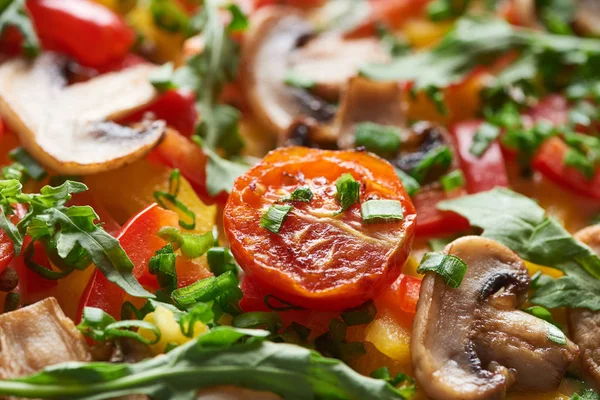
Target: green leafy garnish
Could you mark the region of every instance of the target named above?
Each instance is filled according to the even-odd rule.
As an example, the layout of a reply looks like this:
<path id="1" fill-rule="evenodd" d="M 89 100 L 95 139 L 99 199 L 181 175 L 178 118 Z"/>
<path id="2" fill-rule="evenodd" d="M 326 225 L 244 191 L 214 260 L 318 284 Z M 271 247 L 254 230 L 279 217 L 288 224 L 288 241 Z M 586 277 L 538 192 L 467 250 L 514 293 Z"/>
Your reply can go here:
<path id="1" fill-rule="evenodd" d="M 399 129 L 391 126 L 385 126 L 370 122 L 362 122 L 364 123 L 357 124 L 355 130 L 355 147 L 364 147 L 369 151 L 379 154 L 395 154 L 400 148 L 401 142 Z"/>
<path id="2" fill-rule="evenodd" d="M 149 272 L 157 277 L 158 282 L 161 288 L 166 288 L 169 292 L 177 288 L 176 257 L 172 244 L 170 243 L 156 251 L 154 256 L 150 258 L 149 263 L 148 261 Z"/>
<path id="3" fill-rule="evenodd" d="M 149 9 L 155 25 L 161 29 L 171 33 L 176 33 L 180 32 L 188 36 L 194 33 L 190 30 L 190 21 L 186 12 L 175 2 L 168 0 L 151 0 Z"/>
<path id="4" fill-rule="evenodd" d="M 236 178 L 245 173 L 249 167 L 248 165 L 235 162 L 222 158 L 217 154 L 208 148 L 204 148 L 204 152 L 207 154 L 208 158 L 206 169 L 206 174 L 207 178 L 206 183 L 207 192 L 213 196 L 223 192 L 228 193 L 230 192 Z"/>
<path id="5" fill-rule="evenodd" d="M 47 174 L 43 167 L 22 147 L 17 147 L 9 152 L 9 157 L 19 164 L 23 167 L 23 171 L 30 177 L 36 181 L 42 180 Z"/>
<path id="6" fill-rule="evenodd" d="M 307 90 L 311 89 L 315 86 L 316 82 L 310 78 L 302 75 L 294 70 L 288 70 L 285 75 L 284 79 L 284 83 L 289 86 Z"/>
<path id="7" fill-rule="evenodd" d="M 473 138 L 473 141 L 470 148 L 469 152 L 477 157 L 481 157 L 494 140 L 498 137 L 500 133 L 500 129 L 496 126 L 488 123 L 483 123 L 477 130 Z"/>
<path id="8" fill-rule="evenodd" d="M 0 184 L 0 228 L 4 230 L 13 243 L 16 255 L 21 252 L 24 234 L 29 235 L 33 241 L 42 241 L 50 254 L 56 254 L 57 262 L 79 269 L 85 268 L 91 262 L 112 282 L 118 285 L 131 295 L 137 297 L 153 297 L 139 283 L 132 274 L 133 264 L 117 240 L 106 232 L 101 226 L 93 223 L 100 218 L 90 206 L 65 206 L 73 194 L 84 192 L 88 188 L 82 183 L 68 180 L 58 187 L 44 186 L 38 194 L 22 193 L 22 184 L 16 180 L 2 180 Z M 15 227 L 8 217 L 13 213 L 13 207 L 16 203 L 28 205 L 28 212 Z"/>
<path id="9" fill-rule="evenodd" d="M 545 211 L 539 205 L 529 198 L 504 188 L 497 188 L 490 191 L 445 201 L 438 203 L 438 208 L 442 210 L 453 211 L 467 218 L 472 225 L 483 229 L 482 236 L 496 240 L 510 248 L 527 261 L 559 269 L 566 275 L 550 281 L 537 289 L 531 300 L 535 304 L 541 305 L 549 309 L 562 307 L 573 308 L 587 308 L 596 311 L 600 310 L 600 258 L 586 245 L 578 241 L 553 218 L 546 215 Z"/>
<path id="10" fill-rule="evenodd" d="M 352 309 L 346 310 L 340 314 L 342 319 L 347 326 L 351 326 L 367 324 L 371 322 L 375 317 L 377 310 L 373 301 L 369 301 L 362 305 Z"/>
<path id="11" fill-rule="evenodd" d="M 396 388 L 401 393 L 404 398 L 409 399 L 413 398 L 416 393 L 416 385 L 415 380 L 411 377 L 403 373 L 399 373 L 394 377 L 391 376 L 388 367 L 381 367 L 370 374 L 371 377 L 384 380 L 389 383 Z"/>
<path id="12" fill-rule="evenodd" d="M 467 9 L 470 3 L 470 0 L 435 0 L 428 4 L 427 10 L 430 20 L 435 21 L 441 21 L 446 20 L 457 17 L 463 14 Z"/>
<path id="13" fill-rule="evenodd" d="M 217 277 L 210 277 L 199 281 L 185 287 L 176 289 L 172 293 L 172 297 L 176 304 L 182 308 L 186 309 L 200 302 L 206 303 L 212 301 L 228 303 L 230 300 L 236 302 L 240 300 L 236 296 L 241 292 L 238 286 L 238 282 L 237 278 L 233 272 L 228 271 Z"/>
<path id="14" fill-rule="evenodd" d="M 360 185 L 358 181 L 356 181 L 350 173 L 346 173 L 339 177 L 336 182 L 336 197 L 340 205 L 340 209 L 334 214 L 336 215 L 341 214 L 359 201 Z"/>
<path id="15" fill-rule="evenodd" d="M 82 321 L 77 327 L 82 333 L 97 341 L 108 341 L 124 337 L 134 339 L 144 344 L 151 345 L 159 342 L 161 337 L 161 332 L 155 325 L 145 321 L 135 320 L 127 320 L 117 321 L 111 316 L 101 309 L 92 307 L 85 307 L 83 311 Z M 138 333 L 129 328 L 142 328 L 150 330 L 154 335 L 153 339 L 149 340 Z"/>
<path id="16" fill-rule="evenodd" d="M 587 389 L 583 391 L 581 395 L 576 393 L 569 399 L 571 400 L 600 400 L 600 396 L 598 393 L 591 389 Z"/>
<path id="17" fill-rule="evenodd" d="M 289 196 L 284 197 L 279 200 L 281 202 L 309 202 L 312 200 L 313 196 L 312 190 L 308 187 L 304 186 L 303 187 L 299 187 L 294 190 Z"/>
<path id="18" fill-rule="evenodd" d="M 262 216 L 260 220 L 260 226 L 272 232 L 278 234 L 284 221 L 289 213 L 294 207 L 290 205 L 280 205 L 276 204 L 269 207 Z"/>
<path id="19" fill-rule="evenodd" d="M 400 169 L 398 168 L 394 168 L 397 175 L 401 181 L 404 188 L 409 196 L 414 196 L 420 189 L 420 185 L 418 181 Z"/>
<path id="20" fill-rule="evenodd" d="M 448 146 L 444 145 L 435 148 L 426 153 L 424 157 L 414 166 L 410 173 L 410 175 L 414 178 L 421 184 L 426 181 L 431 171 L 439 169 L 446 170 L 450 167 L 452 160 L 452 152 Z"/>
<path id="21" fill-rule="evenodd" d="M 235 316 L 232 321 L 232 326 L 237 328 L 256 329 L 266 329 L 275 334 L 281 329 L 283 325 L 282 320 L 280 315 L 274 312 L 258 312 L 248 312 Z"/>
<path id="22" fill-rule="evenodd" d="M 160 206 L 166 209 L 169 209 L 167 202 L 173 204 L 176 210 L 187 217 L 189 221 L 179 218 L 179 225 L 186 229 L 194 229 L 196 224 L 196 215 L 184 204 L 178 199 L 178 195 L 180 186 L 180 172 L 178 169 L 174 169 L 170 174 L 169 183 L 169 192 L 159 191 L 155 191 L 154 194 L 155 199 Z"/>
<path id="23" fill-rule="evenodd" d="M 446 284 L 447 285 L 453 288 L 458 288 L 462 282 L 467 270 L 467 265 L 459 258 L 453 255 L 439 253 L 431 252 L 424 255 L 416 272 L 423 274 L 427 272 L 434 272 L 441 276 Z"/>
<path id="24" fill-rule="evenodd" d="M 445 175 L 440 178 L 440 182 L 444 191 L 449 192 L 456 189 L 465 186 L 465 179 L 463 174 L 461 170 L 457 169 Z"/>
<path id="25" fill-rule="evenodd" d="M 26 10 L 25 0 L 13 0 L 11 1 L 3 1 L 0 7 L 0 35 L 4 33 L 8 27 L 15 27 L 23 36 L 23 42 L 22 47 L 28 57 L 36 56 L 40 51 L 40 43 L 30 18 Z"/>
<path id="26" fill-rule="evenodd" d="M 290 344 L 268 342 L 263 339 L 269 335 L 269 331 L 241 329 L 223 326 L 214 329 L 185 344 L 175 348 L 163 356 L 142 361 L 135 364 L 97 362 L 87 363 L 68 363 L 50 367 L 36 374 L 11 380 L 0 381 L 0 394 L 37 398 L 67 397 L 71 399 L 108 399 L 129 394 L 145 394 L 156 400 L 194 397 L 199 389 L 221 385 L 234 385 L 256 390 L 269 391 L 288 399 L 306 400 L 320 398 L 375 400 L 400 400 L 405 398 L 403 392 L 384 380 L 370 378 L 361 375 L 337 360 L 326 358 L 314 351 Z"/>
<path id="27" fill-rule="evenodd" d="M 373 223 L 392 222 L 401 221 L 403 218 L 402 204 L 396 200 L 369 200 L 361 203 L 361 209 L 362 221 L 365 223 Z"/>
<path id="28" fill-rule="evenodd" d="M 229 249 L 225 247 L 214 247 L 209 249 L 207 253 L 207 259 L 210 270 L 215 276 L 219 276 L 226 272 L 231 271 L 235 275 L 237 275 L 238 269 L 237 265 Z"/>

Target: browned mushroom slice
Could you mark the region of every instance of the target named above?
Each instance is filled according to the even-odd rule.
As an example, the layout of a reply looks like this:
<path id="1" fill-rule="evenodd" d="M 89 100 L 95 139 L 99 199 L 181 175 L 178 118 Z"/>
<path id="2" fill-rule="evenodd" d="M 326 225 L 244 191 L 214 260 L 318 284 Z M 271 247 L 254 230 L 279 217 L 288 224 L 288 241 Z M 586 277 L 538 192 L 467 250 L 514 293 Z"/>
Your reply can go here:
<path id="1" fill-rule="evenodd" d="M 372 122 L 380 125 L 393 126 L 399 128 L 405 127 L 405 105 L 402 99 L 402 93 L 399 86 L 396 82 L 375 82 L 359 77 L 350 78 L 348 86 L 342 98 L 335 123 L 338 139 L 338 146 L 343 149 L 355 148 L 356 125 L 365 122 Z"/>
<path id="2" fill-rule="evenodd" d="M 600 386 L 600 342 L 598 339 L 600 336 L 600 311 L 593 311 L 586 309 L 573 309 L 569 311 L 570 328 L 574 342 L 580 347 L 580 361 L 585 373 L 594 379 L 596 384 Z M 591 247 L 594 252 L 600 255 L 600 225 L 594 225 L 581 230 L 575 236 L 577 239 Z"/>
<path id="3" fill-rule="evenodd" d="M 333 35 L 316 37 L 316 30 L 303 14 L 294 9 L 280 6 L 262 8 L 252 17 L 250 29 L 245 36 L 242 50 L 240 78 L 251 108 L 262 124 L 274 133 L 283 135 L 293 121 L 301 117 L 309 117 L 321 123 L 330 122 L 334 115 L 336 109 L 321 97 L 336 98 L 341 88 L 349 78 L 355 75 L 359 65 L 369 61 L 386 61 L 389 57 L 376 39 L 345 40 L 340 36 Z M 289 86 L 284 82 L 291 71 L 316 84 L 310 91 Z"/>
<path id="4" fill-rule="evenodd" d="M 40 162 L 54 171 L 65 174 L 88 174 L 113 169 L 136 160 L 146 154 L 161 138 L 164 130 L 164 123 L 146 124 L 134 129 L 118 125 L 106 120 L 115 119 L 147 104 L 157 95 L 148 78 L 148 74 L 154 67 L 150 65 L 140 65 L 118 72 L 104 74 L 88 81 L 67 86 L 63 74 L 66 60 L 52 53 L 45 53 L 32 62 L 20 59 L 9 61 L 0 66 L 0 114 L 18 135 L 24 147 Z"/>
<path id="5" fill-rule="evenodd" d="M 441 277 L 434 273 L 427 273 L 423 280 L 411 340 L 412 360 L 416 377 L 426 394 L 434 399 L 502 399 L 510 387 L 525 389 L 548 390 L 558 386 L 565 371 L 577 354 L 577 347 L 564 336 L 565 344 L 559 344 L 549 338 L 557 332 L 557 328 L 542 320 L 518 310 L 525 300 L 530 281 L 525 265 L 517 255 L 505 246 L 492 240 L 475 236 L 469 236 L 458 239 L 447 246 L 444 252 L 460 258 L 469 266 L 460 288 L 453 289 L 446 285 Z"/>
<path id="6" fill-rule="evenodd" d="M 7 379 L 34 373 L 48 366 L 67 361 L 89 361 L 91 357 L 84 339 L 71 320 L 67 318 L 54 298 L 48 298 L 30 306 L 4 314 L 0 315 L 0 379 Z"/>
<path id="7" fill-rule="evenodd" d="M 597 0 L 578 0 L 577 9 L 574 17 L 573 24 L 574 29 L 582 36 L 600 37 L 600 2 Z"/>

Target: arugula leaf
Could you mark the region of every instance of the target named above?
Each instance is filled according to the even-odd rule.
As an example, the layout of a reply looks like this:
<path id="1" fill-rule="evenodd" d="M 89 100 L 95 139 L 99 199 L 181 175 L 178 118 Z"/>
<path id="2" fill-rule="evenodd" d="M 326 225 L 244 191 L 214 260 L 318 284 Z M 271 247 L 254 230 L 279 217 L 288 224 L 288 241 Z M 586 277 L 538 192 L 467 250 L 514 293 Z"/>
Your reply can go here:
<path id="1" fill-rule="evenodd" d="M 496 240 L 512 249 L 525 259 L 534 263 L 560 269 L 566 275 L 549 282 L 538 288 L 531 300 L 535 304 L 550 308 L 564 307 L 575 308 L 588 308 L 595 311 L 600 310 L 600 258 L 586 245 L 578 241 L 553 218 L 546 215 L 545 210 L 527 197 L 503 188 L 497 188 L 489 191 L 441 202 L 437 209 L 455 212 L 467 218 L 472 225 L 483 229 L 482 236 Z"/>
<path id="2" fill-rule="evenodd" d="M 581 395 L 576 393 L 569 399 L 571 400 L 600 400 L 600 396 L 598 393 L 591 389 L 587 389 L 583 391 Z"/>
<path id="3" fill-rule="evenodd" d="M 338 360 L 326 358 L 314 351 L 294 345 L 263 341 L 270 333 L 266 331 L 218 327 L 179 347 L 162 356 L 133 364 L 95 362 L 89 363 L 68 363 L 50 367 L 37 374 L 11 380 L 0 381 L 0 394 L 36 398 L 67 397 L 74 400 L 93 399 L 108 399 L 129 394 L 145 394 L 156 400 L 164 400 L 178 398 L 192 398 L 199 389 L 221 385 L 232 385 L 273 392 L 287 399 L 306 400 L 320 398 L 347 400 L 353 399 L 372 400 L 404 400 L 402 392 L 383 380 L 366 377 L 356 372 Z"/>
<path id="4" fill-rule="evenodd" d="M 8 27 L 15 27 L 24 36 L 22 47 L 26 55 L 32 57 L 40 53 L 40 43 L 30 18 L 27 13 L 25 5 L 25 0 L 13 0 L 8 2 L 4 1 L 3 3 L 4 7 L 0 11 L 0 34 L 4 33 Z"/>
<path id="5" fill-rule="evenodd" d="M 235 179 L 243 174 L 248 170 L 249 166 L 232 161 L 227 160 L 220 157 L 214 152 L 208 148 L 203 148 L 204 152 L 207 154 L 208 158 L 206 169 L 206 185 L 209 195 L 214 196 L 222 192 L 229 193 L 233 186 Z"/>
<path id="6" fill-rule="evenodd" d="M 458 288 L 462 282 L 467 270 L 467 265 L 459 258 L 453 255 L 439 253 L 431 252 L 424 255 L 416 272 L 423 274 L 427 272 L 434 272 L 440 275 L 446 284 L 447 285 L 453 288 Z"/>

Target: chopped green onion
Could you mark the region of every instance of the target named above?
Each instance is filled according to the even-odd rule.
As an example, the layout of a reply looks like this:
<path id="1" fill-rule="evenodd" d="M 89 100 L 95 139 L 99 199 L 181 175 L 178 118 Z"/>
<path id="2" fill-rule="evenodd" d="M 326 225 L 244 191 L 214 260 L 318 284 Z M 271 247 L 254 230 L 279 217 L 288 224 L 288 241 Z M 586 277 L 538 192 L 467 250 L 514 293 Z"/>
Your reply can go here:
<path id="1" fill-rule="evenodd" d="M 416 392 L 416 387 L 415 380 L 409 376 L 403 373 L 399 373 L 394 377 L 392 378 L 388 368 L 386 367 L 382 367 L 370 373 L 370 376 L 377 379 L 381 379 L 389 383 L 397 389 L 403 398 L 408 399 L 413 398 Z"/>
<path id="2" fill-rule="evenodd" d="M 554 325 L 550 323 L 547 323 L 548 330 L 547 331 L 547 338 L 552 342 L 561 345 L 566 345 L 567 341 L 567 339 L 564 333 L 559 328 Z"/>
<path id="3" fill-rule="evenodd" d="M 283 325 L 280 315 L 274 312 L 260 312 L 249 312 L 238 315 L 232 319 L 232 326 L 239 328 L 254 329 L 267 329 L 273 333 L 277 333 Z"/>
<path id="4" fill-rule="evenodd" d="M 346 173 L 339 177 L 336 182 L 336 191 L 337 189 L 336 197 L 340 205 L 340 210 L 336 211 L 335 216 L 347 210 L 353 205 L 359 201 L 360 185 L 358 181 L 356 181 L 350 173 Z"/>
<path id="5" fill-rule="evenodd" d="M 435 0 L 428 5 L 427 12 L 428 16 L 431 21 L 441 21 L 451 19 L 454 15 L 454 11 L 452 3 L 452 0 Z"/>
<path id="6" fill-rule="evenodd" d="M 204 279 L 182 288 L 177 289 L 172 292 L 172 297 L 175 302 L 183 308 L 187 308 L 199 302 L 208 302 L 216 299 L 231 289 L 238 288 L 238 281 L 235 275 L 231 272 L 227 272 L 217 277 L 211 277 Z"/>
<path id="7" fill-rule="evenodd" d="M 17 309 L 19 305 L 20 299 L 20 294 L 15 292 L 10 292 L 6 294 L 3 312 L 5 313 L 13 311 Z"/>
<path id="8" fill-rule="evenodd" d="M 370 323 L 375 317 L 377 310 L 373 301 L 368 301 L 368 302 L 358 307 L 344 311 L 341 315 L 341 317 L 345 324 L 348 326 L 362 325 Z"/>
<path id="9" fill-rule="evenodd" d="M 500 128 L 494 125 L 487 123 L 482 123 L 479 127 L 475 133 L 469 152 L 477 157 L 481 157 L 485 152 L 494 140 L 496 140 L 500 133 Z"/>
<path id="10" fill-rule="evenodd" d="M 189 218 L 189 223 L 180 218 L 179 223 L 180 226 L 186 229 L 194 229 L 196 225 L 196 216 L 194 212 L 188 209 L 189 208 L 177 198 L 179 191 L 181 178 L 179 169 L 175 169 L 170 173 L 169 184 L 169 192 L 159 191 L 155 191 L 154 194 L 155 199 L 160 206 L 164 208 L 169 209 L 164 200 L 172 203 L 179 214 L 183 214 Z"/>
<path id="11" fill-rule="evenodd" d="M 232 3 L 227 6 L 227 8 L 230 12 L 232 18 L 227 27 L 228 32 L 233 33 L 237 32 L 241 32 L 247 29 L 249 25 L 249 21 L 247 17 L 238 5 L 234 3 Z"/>
<path id="12" fill-rule="evenodd" d="M 229 249 L 224 247 L 214 247 L 209 249 L 207 253 L 207 259 L 209 267 L 211 271 L 215 276 L 219 276 L 228 271 L 232 271 L 237 276 L 238 270 L 232 255 Z"/>
<path id="13" fill-rule="evenodd" d="M 522 310 L 536 317 L 552 324 L 560 328 L 558 324 L 554 321 L 553 317 L 549 310 L 544 307 L 540 306 L 534 306 L 523 309 Z"/>
<path id="14" fill-rule="evenodd" d="M 442 145 L 430 150 L 413 168 L 410 173 L 419 183 L 423 183 L 426 179 L 430 171 L 436 167 L 440 167 L 440 169 L 446 170 L 450 167 L 453 157 L 452 152 L 448 146 Z"/>
<path id="15" fill-rule="evenodd" d="M 371 223 L 394 222 L 399 221 L 403 219 L 403 212 L 401 203 L 396 200 L 368 200 L 361 204 L 361 212 L 363 223 Z"/>
<path id="16" fill-rule="evenodd" d="M 58 280 L 68 275 L 74 271 L 74 267 L 69 267 L 63 271 L 58 272 L 51 269 L 38 264 L 33 260 L 35 249 L 33 241 L 27 247 L 24 252 L 23 260 L 26 267 L 37 274 L 44 278 L 48 280 Z"/>
<path id="17" fill-rule="evenodd" d="M 150 11 L 155 25 L 159 28 L 170 33 L 176 33 L 181 32 L 186 33 L 189 28 L 189 18 L 185 11 L 175 3 L 168 0 L 150 0 Z"/>
<path id="18" fill-rule="evenodd" d="M 197 258 L 203 255 L 212 247 L 214 239 L 212 232 L 208 232 L 204 234 L 183 234 L 181 235 L 183 242 L 180 249 L 183 255 L 191 259 Z"/>
<path id="19" fill-rule="evenodd" d="M 301 340 L 306 341 L 310 335 L 311 331 L 311 329 L 307 327 L 296 322 L 292 322 L 288 328 L 293 331 L 298 335 Z"/>
<path id="20" fill-rule="evenodd" d="M 394 168 L 397 175 L 402 182 L 403 186 L 409 196 L 413 196 L 420 190 L 420 186 L 419 182 L 411 176 L 398 168 Z"/>
<path id="21" fill-rule="evenodd" d="M 262 216 L 260 220 L 260 226 L 276 234 L 278 234 L 284 221 L 289 213 L 294 207 L 290 205 L 281 205 L 275 204 L 270 207 Z"/>
<path id="22" fill-rule="evenodd" d="M 365 122 L 356 125 L 355 136 L 355 147 L 364 147 L 369 151 L 380 154 L 391 154 L 395 153 L 400 149 L 401 141 L 401 134 L 400 130 L 394 127 L 381 125 L 370 122 Z"/>
<path id="23" fill-rule="evenodd" d="M 295 202 L 295 201 L 302 202 L 310 202 L 313 197 L 313 193 L 309 187 L 303 186 L 304 187 L 299 187 L 294 190 L 290 195 L 291 196 L 284 197 L 279 200 L 281 202 L 288 202 L 286 201 Z"/>
<path id="24" fill-rule="evenodd" d="M 26 174 L 36 181 L 42 180 L 47 174 L 47 173 L 39 163 L 22 147 L 17 147 L 9 152 L 9 157 L 23 166 Z"/>
<path id="25" fill-rule="evenodd" d="M 187 337 L 192 338 L 194 337 L 195 323 L 200 322 L 204 324 L 208 324 L 214 321 L 213 303 L 211 302 L 206 303 L 200 302 L 195 305 L 186 313 L 181 313 L 179 317 L 179 323 L 181 332 Z"/>
<path id="26" fill-rule="evenodd" d="M 304 308 L 297 306 L 283 300 L 272 295 L 266 295 L 263 300 L 266 306 L 270 309 L 276 311 L 302 310 L 304 310 Z M 273 300 L 282 305 L 273 305 Z"/>
<path id="27" fill-rule="evenodd" d="M 171 226 L 166 226 L 159 229 L 157 236 L 174 245 L 174 249 L 179 249 L 183 244 L 183 238 L 181 233 L 179 229 L 175 227 Z"/>
<path id="28" fill-rule="evenodd" d="M 465 186 L 465 180 L 462 171 L 457 169 L 441 177 L 440 181 L 444 191 L 449 192 L 453 190 Z"/>
<path id="29" fill-rule="evenodd" d="M 418 273 L 423 274 L 429 272 L 434 272 L 441 276 L 446 284 L 452 288 L 458 288 L 462 282 L 467 270 L 467 265 L 459 258 L 453 255 L 431 252 L 425 254 L 417 270 Z"/>
<path id="30" fill-rule="evenodd" d="M 156 275 L 160 288 L 166 288 L 171 291 L 175 289 L 177 286 L 176 261 L 176 255 L 174 252 L 172 244 L 168 243 L 166 246 L 156 251 L 154 256 L 152 256 L 148 262 L 149 270 L 150 274 Z"/>
<path id="31" fill-rule="evenodd" d="M 164 64 L 150 73 L 149 76 L 150 83 L 160 92 L 163 92 L 175 88 L 176 86 L 173 82 L 173 76 L 174 70 L 172 61 Z"/>
<path id="32" fill-rule="evenodd" d="M 310 78 L 300 74 L 296 71 L 292 70 L 288 70 L 285 75 L 284 79 L 284 83 L 289 86 L 307 90 L 311 89 L 315 86 L 316 82 Z"/>
<path id="33" fill-rule="evenodd" d="M 77 327 L 84 335 L 88 336 L 97 341 L 106 341 L 121 337 L 125 337 L 134 339 L 144 344 L 149 345 L 155 344 L 159 342 L 161 337 L 161 332 L 155 325 L 146 321 L 134 320 L 117 321 L 110 315 L 101 309 L 92 307 L 85 307 L 83 311 L 82 321 Z M 128 328 L 143 328 L 149 330 L 155 335 L 151 341 Z"/>

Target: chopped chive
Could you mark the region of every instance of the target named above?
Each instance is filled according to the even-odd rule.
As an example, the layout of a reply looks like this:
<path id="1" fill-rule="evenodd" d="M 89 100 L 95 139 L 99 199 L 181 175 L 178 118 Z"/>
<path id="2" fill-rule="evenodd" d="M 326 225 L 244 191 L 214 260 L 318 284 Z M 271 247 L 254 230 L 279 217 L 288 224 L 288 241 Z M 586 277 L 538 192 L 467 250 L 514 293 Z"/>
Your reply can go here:
<path id="1" fill-rule="evenodd" d="M 219 276 L 228 271 L 232 271 L 237 276 L 238 270 L 232 255 L 229 249 L 224 247 L 214 247 L 209 249 L 207 253 L 207 259 L 210 270 L 215 276 Z"/>
<path id="2" fill-rule="evenodd" d="M 284 83 L 289 86 L 307 90 L 311 89 L 315 86 L 316 82 L 310 78 L 302 75 L 294 70 L 288 70 L 285 75 L 284 79 Z"/>
<path id="3" fill-rule="evenodd" d="M 213 301 L 221 295 L 230 290 L 238 287 L 238 281 L 236 277 L 233 273 L 229 271 L 217 277 L 211 277 L 204 279 L 182 288 L 177 289 L 172 292 L 172 297 L 175 302 L 183 308 L 187 308 L 199 302 L 204 302 Z"/>
<path id="4" fill-rule="evenodd" d="M 398 176 L 402 183 L 406 191 L 409 196 L 413 196 L 420 190 L 420 186 L 419 182 L 410 175 L 398 168 L 395 168 L 396 175 Z"/>
<path id="5" fill-rule="evenodd" d="M 23 166 L 26 174 L 36 181 L 42 180 L 47 174 L 43 167 L 22 147 L 17 147 L 9 152 L 9 157 Z"/>
<path id="6" fill-rule="evenodd" d="M 494 140 L 496 140 L 500 133 L 500 128 L 496 126 L 489 123 L 484 123 L 480 125 L 475 134 L 469 151 L 472 154 L 477 157 L 481 157 L 485 152 Z"/>
<path id="7" fill-rule="evenodd" d="M 435 167 L 439 167 L 444 170 L 447 170 L 450 166 L 453 158 L 452 153 L 449 147 L 445 145 L 442 145 L 430 150 L 413 168 L 410 173 L 412 177 L 416 179 L 419 183 L 423 183 L 426 179 L 430 171 Z"/>
<path id="8" fill-rule="evenodd" d="M 149 74 L 149 79 L 151 84 L 160 92 L 163 92 L 175 88 L 176 86 L 173 82 L 174 67 L 172 62 L 168 62 L 157 68 Z"/>
<path id="9" fill-rule="evenodd" d="M 346 173 L 339 177 L 336 182 L 336 191 L 337 189 L 336 197 L 340 205 L 340 209 L 333 215 L 337 215 L 347 210 L 353 205 L 359 201 L 360 185 L 358 181 L 356 181 L 350 173 Z"/>
<path id="10" fill-rule="evenodd" d="M 177 287 L 177 277 L 175 265 L 176 265 L 176 255 L 174 252 L 172 244 L 168 243 L 167 245 L 155 252 L 154 256 L 152 256 L 148 262 L 149 271 L 151 275 L 156 275 L 160 287 L 172 290 Z"/>
<path id="11" fill-rule="evenodd" d="M 273 333 L 275 333 L 279 331 L 283 325 L 280 315 L 274 312 L 248 312 L 235 316 L 232 321 L 232 326 L 239 328 L 252 329 L 259 329 L 263 328 L 267 329 Z"/>
<path id="12" fill-rule="evenodd" d="M 560 326 L 554 320 L 552 315 L 549 310 L 544 307 L 540 306 L 534 306 L 523 309 L 522 310 L 536 317 L 556 326 L 560 329 Z"/>
<path id="13" fill-rule="evenodd" d="M 294 305 L 279 298 L 272 295 L 266 295 L 263 300 L 266 306 L 270 309 L 276 311 L 302 310 L 304 310 L 304 308 Z M 278 305 L 273 305 L 273 300 L 279 303 Z"/>
<path id="14" fill-rule="evenodd" d="M 347 326 L 363 325 L 371 322 L 375 317 L 377 310 L 373 301 L 368 301 L 368 302 L 358 307 L 344 311 L 341 315 L 342 320 L 344 321 Z"/>
<path id="15" fill-rule="evenodd" d="M 294 190 L 289 196 L 284 197 L 279 200 L 281 202 L 288 202 L 286 201 L 295 202 L 295 201 L 302 202 L 310 202 L 313 197 L 313 193 L 309 187 L 303 186 L 304 187 L 299 187 Z"/>
<path id="16" fill-rule="evenodd" d="M 208 232 L 204 234 L 182 234 L 181 236 L 183 241 L 180 249 L 183 255 L 187 257 L 192 259 L 197 258 L 203 255 L 212 247 L 214 239 L 212 233 L 213 232 Z"/>
<path id="17" fill-rule="evenodd" d="M 550 323 L 547 323 L 548 330 L 547 331 L 547 338 L 552 342 L 561 345 L 566 345 L 567 341 L 567 339 L 564 333 L 559 328 L 554 325 Z"/>
<path id="18" fill-rule="evenodd" d="M 429 272 L 434 272 L 441 276 L 446 284 L 452 288 L 458 288 L 462 282 L 467 270 L 467 265 L 459 258 L 453 255 L 431 252 L 425 254 L 417 270 L 418 273 L 423 274 Z"/>
<path id="19" fill-rule="evenodd" d="M 457 169 L 441 177 L 440 181 L 444 191 L 449 192 L 453 190 L 465 186 L 465 180 L 462 171 Z"/>
<path id="20" fill-rule="evenodd" d="M 293 331 L 296 332 L 301 340 L 306 341 L 310 335 L 311 331 L 311 329 L 307 327 L 296 322 L 292 322 L 288 328 Z"/>
<path id="21" fill-rule="evenodd" d="M 370 223 L 393 222 L 399 221 L 403 219 L 403 212 L 401 203 L 396 200 L 371 200 L 364 202 L 361 206 L 361 212 L 363 223 Z"/>
<path id="22" fill-rule="evenodd" d="M 574 148 L 569 148 L 565 156 L 563 161 L 564 165 L 576 168 L 579 171 L 589 180 L 593 179 L 595 172 L 595 166 L 593 161 L 588 158 L 585 154 L 578 150 Z"/>
<path id="23" fill-rule="evenodd" d="M 381 125 L 370 122 L 365 122 L 357 125 L 355 132 L 355 147 L 364 147 L 369 151 L 380 154 L 389 154 L 396 153 L 400 148 L 401 142 L 400 138 L 401 134 L 400 130 L 394 127 Z"/>
<path id="24" fill-rule="evenodd" d="M 294 207 L 290 205 L 281 205 L 275 204 L 270 207 L 262 216 L 260 220 L 260 226 L 276 234 L 278 234 L 284 221 L 289 213 Z"/>

